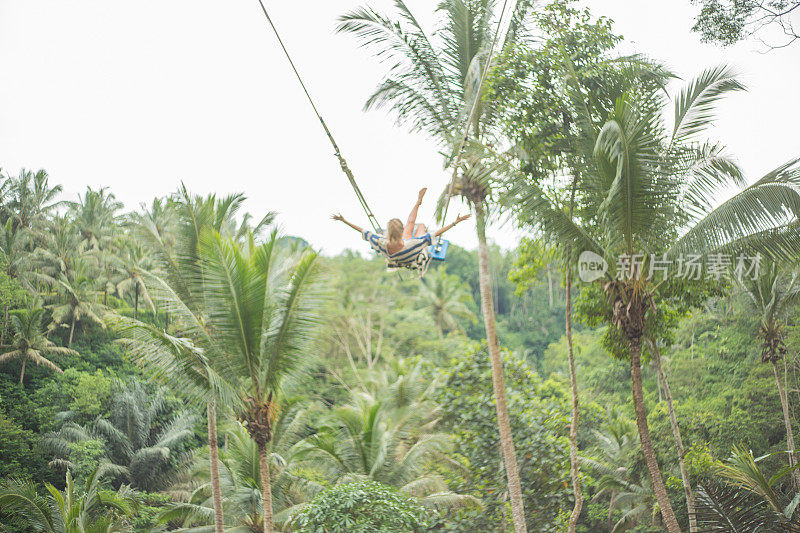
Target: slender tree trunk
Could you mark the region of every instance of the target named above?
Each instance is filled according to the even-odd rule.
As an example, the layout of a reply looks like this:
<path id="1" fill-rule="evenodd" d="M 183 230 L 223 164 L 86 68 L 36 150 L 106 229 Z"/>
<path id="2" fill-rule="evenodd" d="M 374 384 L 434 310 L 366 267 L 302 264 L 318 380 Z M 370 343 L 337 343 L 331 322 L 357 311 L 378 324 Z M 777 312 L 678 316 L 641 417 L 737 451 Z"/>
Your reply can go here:
<path id="1" fill-rule="evenodd" d="M 612 531 L 613 525 L 613 521 L 612 521 L 614 505 L 615 503 L 616 491 L 612 489 L 611 496 L 609 504 L 607 522 L 608 531 Z"/>
<path id="2" fill-rule="evenodd" d="M 138 304 L 139 298 L 138 287 L 135 291 L 135 296 L 134 301 L 135 299 L 134 308 L 134 319 L 138 321 Z"/>
<path id="3" fill-rule="evenodd" d="M 214 512 L 214 521 L 215 533 L 223 533 L 224 524 L 222 498 L 219 471 L 219 461 L 216 412 L 215 401 L 211 400 L 207 404 L 209 453 L 211 476 L 212 496 Z"/>
<path id="4" fill-rule="evenodd" d="M 68 341 L 68 348 L 70 348 L 72 343 L 76 320 L 75 316 L 73 314 L 70 330 Z"/>
<path id="5" fill-rule="evenodd" d="M 26 367 L 27 358 L 23 357 L 19 383 L 21 385 L 20 386 L 24 387 L 23 381 Z"/>
<path id="6" fill-rule="evenodd" d="M 565 288 L 565 302 L 566 330 L 569 374 L 571 391 L 572 415 L 570 426 L 570 452 L 571 474 L 574 497 L 574 506 L 568 522 L 568 533 L 575 533 L 583 504 L 578 453 L 577 435 L 579 424 L 579 401 L 572 331 L 572 287 L 571 246 L 566 246 Z M 578 174 L 574 173 L 571 189 L 568 215 L 571 221 L 573 216 Z M 549 266 L 548 268 L 548 278 L 550 294 L 550 303 L 551 309 L 553 304 L 552 279 Z"/>
<path id="7" fill-rule="evenodd" d="M 572 325 L 572 272 L 568 256 L 567 261 L 565 281 L 566 317 L 566 330 L 569 372 L 572 406 L 572 417 L 570 425 L 570 452 L 571 474 L 574 497 L 574 507 L 569 518 L 568 533 L 575 533 L 577 524 L 581 511 L 583 503 L 579 465 L 577 437 L 579 422 L 579 402 L 575 361 L 573 348 Z"/>
<path id="8" fill-rule="evenodd" d="M 7 328 L 9 315 L 8 303 L 4 307 L 4 311 L 2 328 L 0 330 L 0 345 L 5 345 L 5 336 Z"/>
<path id="9" fill-rule="evenodd" d="M 773 359 L 772 364 L 783 412 L 784 420 L 787 436 L 787 442 L 789 454 L 789 466 L 794 467 L 796 463 L 795 452 L 795 448 L 788 401 L 778 369 L 777 364 Z M 800 485 L 800 473 L 794 469 L 792 477 L 796 490 Z"/>
<path id="10" fill-rule="evenodd" d="M 549 298 L 549 306 L 551 310 L 554 304 L 553 287 L 553 282 L 551 269 L 548 266 L 547 271 L 548 284 Z"/>
<path id="11" fill-rule="evenodd" d="M 493 387 L 496 405 L 500 438 L 507 478 L 515 533 L 527 533 L 521 487 L 506 398 L 502 362 L 497 334 L 493 301 L 489 264 L 489 257 L 485 231 L 486 220 L 483 206 L 477 202 L 475 206 L 477 235 L 479 243 L 479 274 L 481 301 L 488 347 L 491 360 Z"/>
<path id="12" fill-rule="evenodd" d="M 689 529 L 690 533 L 697 533 L 697 526 L 694 494 L 691 485 L 691 483 L 685 463 L 685 452 L 675 412 L 670 389 L 667 378 L 662 366 L 660 352 L 655 342 L 651 340 L 649 343 L 658 375 L 663 385 L 664 393 L 667 404 L 673 435 L 677 450 L 679 466 L 681 474 L 684 491 L 687 503 L 687 510 L 689 521 Z"/>
<path id="13" fill-rule="evenodd" d="M 653 487 L 665 525 L 669 533 L 680 533 L 680 528 L 674 514 L 663 480 L 656 457 L 649 430 L 643 395 L 641 367 L 641 337 L 630 338 L 631 375 L 633 398 L 637 424 L 642 450 L 650 475 Z"/>
<path id="14" fill-rule="evenodd" d="M 264 533 L 273 533 L 274 529 L 273 524 L 272 500 L 269 461 L 266 444 L 257 443 L 259 462 L 261 483 L 262 495 L 263 525 Z"/>

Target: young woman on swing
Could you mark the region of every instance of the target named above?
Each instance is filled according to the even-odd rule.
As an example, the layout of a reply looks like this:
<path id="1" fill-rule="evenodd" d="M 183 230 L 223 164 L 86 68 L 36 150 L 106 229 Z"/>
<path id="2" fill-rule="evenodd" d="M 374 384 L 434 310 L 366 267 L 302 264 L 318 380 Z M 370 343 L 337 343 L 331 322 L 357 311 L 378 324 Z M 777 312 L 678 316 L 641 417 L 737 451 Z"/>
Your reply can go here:
<path id="1" fill-rule="evenodd" d="M 405 225 L 397 218 L 392 219 L 387 223 L 386 235 L 375 234 L 348 221 L 340 214 L 333 215 L 333 219 L 344 223 L 362 234 L 364 240 L 368 241 L 373 249 L 385 257 L 389 268 L 398 268 L 402 267 L 424 271 L 431 258 L 427 248 L 433 243 L 433 239 L 437 238 L 460 222 L 469 218 L 471 215 L 460 216 L 452 223 L 438 230 L 431 236 L 424 224 L 416 224 L 417 213 L 427 189 L 423 188 L 419 192 L 417 201 L 411 211 Z"/>

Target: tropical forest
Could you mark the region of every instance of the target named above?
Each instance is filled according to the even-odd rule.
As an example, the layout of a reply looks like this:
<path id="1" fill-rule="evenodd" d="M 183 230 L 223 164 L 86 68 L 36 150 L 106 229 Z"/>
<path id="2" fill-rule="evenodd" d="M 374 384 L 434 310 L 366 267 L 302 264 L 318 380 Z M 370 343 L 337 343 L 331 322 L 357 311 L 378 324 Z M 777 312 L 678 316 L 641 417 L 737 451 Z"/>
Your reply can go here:
<path id="1" fill-rule="evenodd" d="M 726 63 L 697 65 L 696 72 L 678 72 L 666 61 L 624 38 L 600 7 L 570 0 L 441 0 L 423 24 L 409 1 L 355 2 L 329 22 L 330 34 L 304 38 L 345 42 L 359 61 L 378 71 L 362 112 L 428 144 L 447 175 L 421 191 L 393 182 L 391 191 L 418 200 L 408 219 L 372 212 L 364 184 L 380 178 L 359 175 L 326 115 L 327 107 L 312 99 L 327 89 L 307 80 L 266 0 L 252 14 L 281 59 L 270 65 L 303 100 L 293 112 L 319 121 L 307 135 L 321 138 L 329 150 L 301 156 L 322 160 L 353 206 L 328 208 L 321 223 L 350 243 L 339 250 L 284 229 L 282 195 L 255 198 L 249 189 L 229 190 L 222 176 L 215 192 L 195 185 L 190 175 L 175 176 L 169 191 L 136 205 L 109 183 L 65 187 L 59 173 L 36 162 L 0 170 L 0 531 L 9 533 L 210 532 L 397 533 L 401 532 L 554 533 L 800 532 L 800 469 L 794 438 L 800 405 L 800 153 L 762 163 L 768 172 L 750 176 L 716 127 L 726 100 L 748 91 L 745 73 Z M 685 0 L 697 12 L 691 34 L 717 48 L 780 34 L 761 54 L 796 48 L 796 0 Z M 436 211 L 425 227 L 415 218 L 424 198 Z M 497 232 L 514 233 L 513 247 L 495 241 Z"/>

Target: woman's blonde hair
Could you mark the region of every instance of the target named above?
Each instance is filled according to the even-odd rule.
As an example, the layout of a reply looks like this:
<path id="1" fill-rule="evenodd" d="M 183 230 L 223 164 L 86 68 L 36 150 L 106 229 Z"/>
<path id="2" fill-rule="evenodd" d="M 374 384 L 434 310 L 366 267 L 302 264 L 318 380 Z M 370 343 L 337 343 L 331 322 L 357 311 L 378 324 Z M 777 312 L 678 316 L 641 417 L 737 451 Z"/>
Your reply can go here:
<path id="1" fill-rule="evenodd" d="M 394 218 L 389 221 L 387 225 L 387 238 L 391 241 L 396 242 L 402 240 L 403 233 L 404 227 L 402 222 L 400 219 Z"/>

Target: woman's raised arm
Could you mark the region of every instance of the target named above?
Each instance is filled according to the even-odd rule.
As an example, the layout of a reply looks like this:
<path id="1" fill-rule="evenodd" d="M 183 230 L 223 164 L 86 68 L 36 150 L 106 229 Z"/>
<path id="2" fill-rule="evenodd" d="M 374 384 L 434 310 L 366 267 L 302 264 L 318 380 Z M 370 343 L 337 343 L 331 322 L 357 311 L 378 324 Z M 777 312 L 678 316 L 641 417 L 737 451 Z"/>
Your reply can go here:
<path id="1" fill-rule="evenodd" d="M 453 228 L 454 226 L 462 221 L 467 219 L 471 217 L 471 213 L 463 216 L 458 216 L 454 222 L 438 230 L 434 233 L 433 237 L 438 237 L 447 231 Z"/>
<path id="2" fill-rule="evenodd" d="M 345 219 L 344 218 L 341 214 L 336 214 L 331 217 L 333 220 L 340 221 L 346 224 L 358 232 L 363 234 L 364 232 L 363 228 L 360 227 L 353 224 Z"/>

